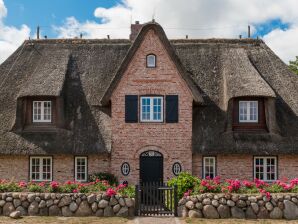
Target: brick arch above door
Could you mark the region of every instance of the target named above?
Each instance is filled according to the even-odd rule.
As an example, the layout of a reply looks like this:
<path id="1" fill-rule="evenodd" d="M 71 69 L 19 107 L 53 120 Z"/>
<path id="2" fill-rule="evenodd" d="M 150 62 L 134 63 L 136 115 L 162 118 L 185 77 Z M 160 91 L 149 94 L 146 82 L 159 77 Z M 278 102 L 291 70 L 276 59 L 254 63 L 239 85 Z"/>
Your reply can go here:
<path id="1" fill-rule="evenodd" d="M 149 151 L 155 151 L 160 152 L 163 156 L 164 159 L 167 159 L 168 157 L 168 153 L 162 148 L 158 146 L 150 145 L 146 146 L 145 146 L 137 150 L 137 151 L 134 156 L 135 159 L 139 159 L 140 155 L 144 152 Z"/>

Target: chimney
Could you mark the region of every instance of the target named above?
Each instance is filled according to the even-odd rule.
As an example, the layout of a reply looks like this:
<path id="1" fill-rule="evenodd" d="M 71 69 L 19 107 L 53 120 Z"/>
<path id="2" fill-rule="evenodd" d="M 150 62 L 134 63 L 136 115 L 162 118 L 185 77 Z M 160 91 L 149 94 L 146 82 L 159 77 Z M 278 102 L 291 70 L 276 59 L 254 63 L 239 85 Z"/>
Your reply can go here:
<path id="1" fill-rule="evenodd" d="M 134 41 L 141 29 L 143 25 L 138 22 L 140 21 L 135 21 L 135 24 L 131 24 L 131 33 L 129 39 L 133 41 Z"/>

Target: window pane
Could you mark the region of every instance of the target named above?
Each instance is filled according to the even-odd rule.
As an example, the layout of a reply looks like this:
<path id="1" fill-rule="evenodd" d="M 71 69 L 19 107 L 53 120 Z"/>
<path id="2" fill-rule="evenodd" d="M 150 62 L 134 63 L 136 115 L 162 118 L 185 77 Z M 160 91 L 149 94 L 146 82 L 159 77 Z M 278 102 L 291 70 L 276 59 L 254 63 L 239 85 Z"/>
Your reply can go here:
<path id="1" fill-rule="evenodd" d="M 155 67 L 155 55 L 148 55 L 147 58 L 147 66 L 150 67 Z"/>

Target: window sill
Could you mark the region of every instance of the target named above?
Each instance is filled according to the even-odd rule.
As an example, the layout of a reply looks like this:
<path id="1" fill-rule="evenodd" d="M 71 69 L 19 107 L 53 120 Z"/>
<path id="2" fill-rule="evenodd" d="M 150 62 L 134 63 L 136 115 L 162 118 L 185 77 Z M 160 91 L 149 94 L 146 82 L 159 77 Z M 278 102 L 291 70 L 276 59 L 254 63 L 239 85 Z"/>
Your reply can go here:
<path id="1" fill-rule="evenodd" d="M 59 128 L 58 128 L 52 124 L 31 124 L 33 125 L 28 125 L 24 127 L 24 129 L 20 132 L 23 133 L 54 133 L 58 132 Z"/>

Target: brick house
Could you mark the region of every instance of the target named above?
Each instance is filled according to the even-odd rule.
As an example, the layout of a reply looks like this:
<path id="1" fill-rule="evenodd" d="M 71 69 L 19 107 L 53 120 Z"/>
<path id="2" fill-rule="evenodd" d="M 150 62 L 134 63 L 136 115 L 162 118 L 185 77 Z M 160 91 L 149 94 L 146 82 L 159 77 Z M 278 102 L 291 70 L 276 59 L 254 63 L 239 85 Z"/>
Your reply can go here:
<path id="1" fill-rule="evenodd" d="M 30 181 L 64 181 L 69 180 L 86 181 L 88 175 L 97 172 L 110 172 L 116 175 L 120 181 L 127 180 L 130 184 L 140 181 L 165 181 L 184 170 L 200 177 L 219 175 L 223 178 L 253 179 L 258 178 L 268 181 L 297 177 L 298 167 L 298 76 L 290 72 L 287 67 L 266 45 L 262 40 L 250 39 L 190 39 L 168 40 L 161 26 L 156 23 L 142 24 L 133 24 L 130 40 L 110 40 L 64 39 L 28 40 L 0 66 L 0 178 Z"/>

